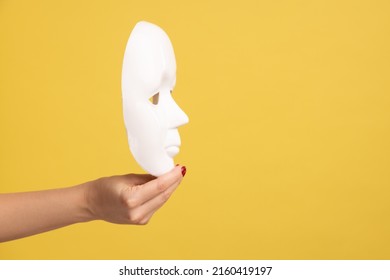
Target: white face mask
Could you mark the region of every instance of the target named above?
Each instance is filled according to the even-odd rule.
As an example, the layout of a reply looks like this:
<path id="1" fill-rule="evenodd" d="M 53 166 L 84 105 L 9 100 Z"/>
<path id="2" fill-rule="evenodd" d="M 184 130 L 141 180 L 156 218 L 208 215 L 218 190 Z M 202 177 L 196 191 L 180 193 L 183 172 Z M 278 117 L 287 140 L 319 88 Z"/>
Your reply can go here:
<path id="1" fill-rule="evenodd" d="M 141 167 L 154 176 L 159 176 L 174 168 L 173 157 L 178 154 L 181 143 L 177 127 L 188 123 L 188 117 L 175 102 L 172 95 L 176 80 L 176 62 L 172 45 L 166 33 L 156 25 L 146 22 L 138 22 L 134 28 L 127 43 L 123 64 L 122 75 L 122 91 L 124 116 L 130 149 L 134 157 Z"/>

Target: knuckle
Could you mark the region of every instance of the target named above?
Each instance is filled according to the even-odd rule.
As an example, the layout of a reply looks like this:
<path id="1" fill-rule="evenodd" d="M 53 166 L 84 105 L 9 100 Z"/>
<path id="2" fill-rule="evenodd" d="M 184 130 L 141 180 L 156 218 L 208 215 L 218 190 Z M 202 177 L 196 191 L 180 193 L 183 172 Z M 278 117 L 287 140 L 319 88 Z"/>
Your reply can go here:
<path id="1" fill-rule="evenodd" d="M 171 193 L 172 192 L 166 191 L 164 193 L 163 191 L 162 197 L 161 195 L 163 203 L 167 201 L 168 201 L 169 197 L 170 199 Z"/>
<path id="2" fill-rule="evenodd" d="M 143 216 L 137 213 L 132 213 L 130 212 L 128 216 L 128 220 L 130 224 L 140 224 L 143 220 Z"/>
<path id="3" fill-rule="evenodd" d="M 149 221 L 149 219 L 145 219 L 141 220 L 138 224 L 139 225 L 147 225 Z"/>
<path id="4" fill-rule="evenodd" d="M 160 192 L 165 190 L 166 188 L 166 184 L 159 178 L 157 181 L 157 188 Z"/>
<path id="5" fill-rule="evenodd" d="M 133 209 L 139 206 L 139 202 L 138 199 L 131 197 L 130 199 L 129 197 L 126 201 L 127 206 L 129 209 Z"/>

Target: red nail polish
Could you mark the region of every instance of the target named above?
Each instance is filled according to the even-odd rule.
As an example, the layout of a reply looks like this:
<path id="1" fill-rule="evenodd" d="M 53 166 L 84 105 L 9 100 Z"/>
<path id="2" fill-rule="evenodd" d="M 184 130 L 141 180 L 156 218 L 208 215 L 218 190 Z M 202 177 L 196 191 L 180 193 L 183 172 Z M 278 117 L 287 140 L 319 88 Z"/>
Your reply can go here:
<path id="1" fill-rule="evenodd" d="M 184 166 L 182 166 L 181 171 L 183 178 L 185 176 L 186 172 L 186 167 Z"/>

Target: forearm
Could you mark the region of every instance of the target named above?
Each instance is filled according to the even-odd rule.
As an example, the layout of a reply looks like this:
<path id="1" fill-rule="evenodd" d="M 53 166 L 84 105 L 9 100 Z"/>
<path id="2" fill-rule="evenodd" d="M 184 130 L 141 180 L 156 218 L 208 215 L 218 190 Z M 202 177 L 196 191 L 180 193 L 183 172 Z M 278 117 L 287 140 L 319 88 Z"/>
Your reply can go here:
<path id="1" fill-rule="evenodd" d="M 0 242 L 7 241 L 36 234 L 72 224 L 91 220 L 94 219 L 88 208 L 85 197 L 86 190 L 92 182 L 88 182 L 77 186 L 66 188 L 32 192 L 5 194 L 0 194 Z"/>

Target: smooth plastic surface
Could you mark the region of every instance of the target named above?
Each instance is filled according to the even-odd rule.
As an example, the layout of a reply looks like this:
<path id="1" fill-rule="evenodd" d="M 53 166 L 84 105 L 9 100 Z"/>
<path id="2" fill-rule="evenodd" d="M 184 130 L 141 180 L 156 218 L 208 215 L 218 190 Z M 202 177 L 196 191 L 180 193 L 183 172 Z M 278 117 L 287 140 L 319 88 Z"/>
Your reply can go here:
<path id="1" fill-rule="evenodd" d="M 176 61 L 172 45 L 166 33 L 159 26 L 143 21 L 136 24 L 128 40 L 124 57 L 122 73 L 122 91 L 124 118 L 130 149 L 134 157 L 143 169 L 155 176 L 159 176 L 174 168 L 174 156 L 179 153 L 181 142 L 177 127 L 188 123 L 188 117 L 174 101 L 172 94 L 176 81 Z"/>

